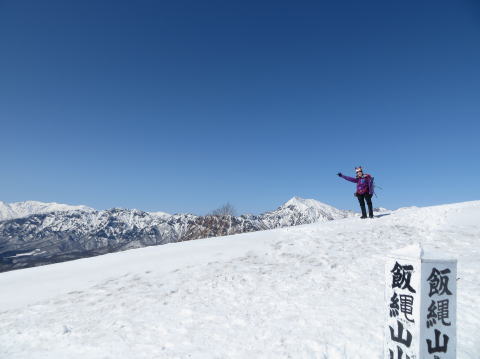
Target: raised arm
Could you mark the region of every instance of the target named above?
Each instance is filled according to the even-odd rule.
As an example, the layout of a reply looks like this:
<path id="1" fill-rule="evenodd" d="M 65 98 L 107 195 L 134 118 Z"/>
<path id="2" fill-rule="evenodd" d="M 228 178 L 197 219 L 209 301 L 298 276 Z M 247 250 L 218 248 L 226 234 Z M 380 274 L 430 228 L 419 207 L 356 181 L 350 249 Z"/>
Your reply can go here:
<path id="1" fill-rule="evenodd" d="M 356 183 L 358 182 L 358 178 L 355 178 L 344 175 L 341 173 L 336 174 L 340 177 L 341 177 L 348 181 Z"/>

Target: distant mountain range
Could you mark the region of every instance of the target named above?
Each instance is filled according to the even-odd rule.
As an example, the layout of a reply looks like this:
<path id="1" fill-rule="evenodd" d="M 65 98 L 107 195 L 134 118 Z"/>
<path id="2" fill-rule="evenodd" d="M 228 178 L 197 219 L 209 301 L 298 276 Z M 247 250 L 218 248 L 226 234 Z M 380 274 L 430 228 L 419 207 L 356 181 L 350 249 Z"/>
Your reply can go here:
<path id="1" fill-rule="evenodd" d="M 30 201 L 7 204 L 0 201 L 0 272 L 9 270 L 59 262 L 147 246 L 248 232 L 333 220 L 354 216 L 353 212 L 341 210 L 315 200 L 294 197 L 275 210 L 258 215 L 225 216 L 181 214 L 172 215 L 162 212 L 146 212 L 134 209 L 112 209 L 99 211 L 89 207 Z"/>
<path id="2" fill-rule="evenodd" d="M 56 203 L 55 202 L 47 203 L 36 201 L 29 201 L 10 203 L 6 203 L 0 200 L 0 221 L 24 217 L 35 214 L 40 214 L 53 212 L 72 211 L 95 211 L 94 209 L 86 206 L 80 205 L 76 206 Z"/>

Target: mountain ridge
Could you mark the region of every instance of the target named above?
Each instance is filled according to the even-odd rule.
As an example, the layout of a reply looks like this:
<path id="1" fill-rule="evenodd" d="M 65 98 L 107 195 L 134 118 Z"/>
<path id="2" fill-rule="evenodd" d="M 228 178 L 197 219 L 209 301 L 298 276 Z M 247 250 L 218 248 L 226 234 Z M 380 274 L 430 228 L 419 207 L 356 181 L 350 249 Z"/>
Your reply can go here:
<path id="1" fill-rule="evenodd" d="M 353 212 L 344 211 L 315 200 L 294 197 L 275 210 L 257 215 L 225 216 L 212 215 L 200 216 L 189 214 L 177 214 L 171 215 L 157 212 L 151 213 L 135 209 L 126 209 L 116 208 L 98 211 L 84 206 L 76 209 L 72 206 L 55 204 L 59 211 L 36 213 L 0 222 L 0 271 L 5 271 L 93 256 L 130 249 L 190 240 L 236 234 L 339 219 L 354 216 Z M 34 210 L 46 206 L 33 206 Z"/>
<path id="2" fill-rule="evenodd" d="M 63 204 L 55 202 L 44 202 L 30 200 L 26 201 L 7 203 L 3 201 L 0 201 L 0 221 L 19 218 L 26 217 L 33 214 L 39 214 L 52 212 L 73 211 L 81 210 L 84 211 L 94 211 L 93 208 L 83 205 L 75 205 Z"/>

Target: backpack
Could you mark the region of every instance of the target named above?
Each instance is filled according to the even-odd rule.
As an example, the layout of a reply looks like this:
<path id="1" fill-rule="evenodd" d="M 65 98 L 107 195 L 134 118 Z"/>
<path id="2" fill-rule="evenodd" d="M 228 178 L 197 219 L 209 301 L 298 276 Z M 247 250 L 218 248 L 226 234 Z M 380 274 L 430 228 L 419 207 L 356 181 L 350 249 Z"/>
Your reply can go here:
<path id="1" fill-rule="evenodd" d="M 369 188 L 372 195 L 375 194 L 375 190 L 374 177 L 369 174 L 364 175 L 368 178 L 369 178 Z"/>

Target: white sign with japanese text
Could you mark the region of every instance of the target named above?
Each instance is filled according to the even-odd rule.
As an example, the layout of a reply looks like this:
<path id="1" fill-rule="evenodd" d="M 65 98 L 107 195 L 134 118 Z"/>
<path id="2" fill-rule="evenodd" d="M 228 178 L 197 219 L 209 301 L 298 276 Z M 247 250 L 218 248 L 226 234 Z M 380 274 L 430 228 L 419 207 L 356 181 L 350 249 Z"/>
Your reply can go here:
<path id="1" fill-rule="evenodd" d="M 385 297 L 386 313 L 385 338 L 384 359 L 454 359 L 456 355 L 456 260 L 443 258 L 439 255 L 426 255 L 420 246 L 411 246 L 398 251 L 387 257 L 385 269 L 386 283 Z"/>
<path id="2" fill-rule="evenodd" d="M 422 290 L 423 298 L 421 312 L 421 325 L 422 349 L 420 358 L 433 359 L 452 359 L 456 358 L 456 281 L 457 261 L 425 260 L 422 263 Z"/>

